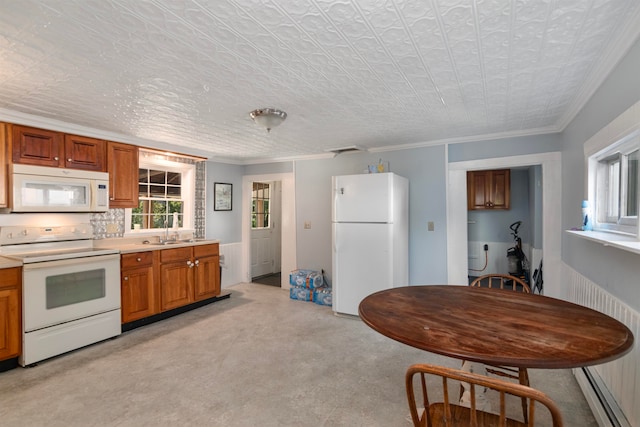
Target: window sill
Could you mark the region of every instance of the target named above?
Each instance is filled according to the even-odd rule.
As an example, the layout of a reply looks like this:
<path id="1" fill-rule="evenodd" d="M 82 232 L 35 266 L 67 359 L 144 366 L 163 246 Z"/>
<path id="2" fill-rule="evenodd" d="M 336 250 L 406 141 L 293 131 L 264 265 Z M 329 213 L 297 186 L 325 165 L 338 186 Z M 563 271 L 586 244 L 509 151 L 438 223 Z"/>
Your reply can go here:
<path id="1" fill-rule="evenodd" d="M 566 232 L 577 237 L 603 244 L 605 246 L 613 247 L 633 253 L 640 254 L 640 241 L 637 240 L 635 236 L 631 236 L 614 233 L 598 231 L 582 231 L 566 230 Z"/>

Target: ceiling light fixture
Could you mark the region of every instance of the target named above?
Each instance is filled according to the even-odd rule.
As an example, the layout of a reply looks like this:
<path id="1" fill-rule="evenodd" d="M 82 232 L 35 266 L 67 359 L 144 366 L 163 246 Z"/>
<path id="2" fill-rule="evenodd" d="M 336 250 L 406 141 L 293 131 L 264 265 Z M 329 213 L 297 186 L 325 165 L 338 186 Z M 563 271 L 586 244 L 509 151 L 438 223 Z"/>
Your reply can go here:
<path id="1" fill-rule="evenodd" d="M 271 108 L 263 108 L 261 109 L 257 109 L 249 113 L 254 122 L 263 127 L 269 132 L 273 128 L 281 124 L 287 117 L 287 113 L 283 111 L 277 109 Z"/>

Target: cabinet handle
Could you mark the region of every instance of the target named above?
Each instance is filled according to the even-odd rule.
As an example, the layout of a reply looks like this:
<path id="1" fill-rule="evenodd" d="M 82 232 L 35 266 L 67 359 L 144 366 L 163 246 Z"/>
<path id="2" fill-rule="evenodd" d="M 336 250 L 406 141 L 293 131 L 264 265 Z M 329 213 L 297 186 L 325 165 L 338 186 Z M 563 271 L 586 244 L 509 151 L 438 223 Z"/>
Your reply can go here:
<path id="1" fill-rule="evenodd" d="M 67 161 L 69 162 L 73 162 L 73 159 L 72 158 L 68 158 Z"/>
<path id="2" fill-rule="evenodd" d="M 110 200 L 112 201 L 115 199 L 112 197 L 110 197 Z"/>
<path id="3" fill-rule="evenodd" d="M 126 281 L 130 280 L 129 279 L 128 276 L 125 276 L 124 279 Z"/>
<path id="4" fill-rule="evenodd" d="M 189 267 L 190 268 L 194 267 L 193 266 L 193 263 L 189 260 L 188 259 L 187 264 Z"/>
<path id="5" fill-rule="evenodd" d="M 195 260 L 195 266 L 197 267 L 199 264 L 199 260 Z"/>
<path id="6" fill-rule="evenodd" d="M 58 161 L 59 159 L 60 158 L 56 156 L 55 158 L 54 156 L 54 160 Z"/>
<path id="7" fill-rule="evenodd" d="M 136 260 L 137 262 L 141 262 L 141 258 L 139 256 Z"/>

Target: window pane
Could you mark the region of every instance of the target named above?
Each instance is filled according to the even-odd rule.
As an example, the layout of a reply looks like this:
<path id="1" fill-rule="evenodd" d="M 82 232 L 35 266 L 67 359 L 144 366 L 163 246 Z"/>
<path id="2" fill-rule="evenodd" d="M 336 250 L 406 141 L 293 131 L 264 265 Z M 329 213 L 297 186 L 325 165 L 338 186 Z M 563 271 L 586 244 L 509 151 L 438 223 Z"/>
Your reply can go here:
<path id="1" fill-rule="evenodd" d="M 164 215 L 152 215 L 152 221 L 151 228 L 163 228 L 165 227 L 164 222 L 166 220 L 166 216 Z"/>
<path id="2" fill-rule="evenodd" d="M 155 214 L 161 214 L 159 213 L 165 214 L 167 211 L 167 203 L 164 201 L 152 201 L 151 204 L 151 212 Z"/>
<path id="3" fill-rule="evenodd" d="M 147 169 L 139 169 L 139 183 L 148 183 L 148 175 L 149 177 L 148 171 Z"/>
<path id="4" fill-rule="evenodd" d="M 171 172 L 167 172 L 167 184 L 175 185 L 180 186 L 181 184 L 181 173 Z"/>
<path id="5" fill-rule="evenodd" d="M 264 221 L 263 226 L 264 228 L 268 228 L 269 226 L 269 216 L 270 215 L 266 214 L 264 216 Z"/>
<path id="6" fill-rule="evenodd" d="M 167 197 L 176 198 L 180 198 L 181 196 L 181 187 L 174 187 L 168 186 L 167 189 Z"/>
<path id="7" fill-rule="evenodd" d="M 638 216 L 638 162 L 640 159 L 640 151 L 637 150 L 628 155 L 627 160 L 627 189 L 626 212 L 626 216 Z"/>
<path id="8" fill-rule="evenodd" d="M 149 192 L 151 197 L 159 197 L 164 198 L 165 196 L 165 188 L 167 187 L 155 185 L 150 185 L 149 188 Z"/>
<path id="9" fill-rule="evenodd" d="M 183 211 L 183 202 L 179 201 L 170 201 L 168 202 L 169 206 L 169 213 L 173 214 L 174 213 L 182 213 Z"/>
<path id="10" fill-rule="evenodd" d="M 620 185 L 619 187 L 620 179 L 619 180 L 620 172 L 620 162 L 618 161 L 609 163 L 608 186 L 607 215 L 610 217 L 618 217 L 619 207 L 619 195 Z"/>
<path id="11" fill-rule="evenodd" d="M 166 173 L 165 171 L 157 170 L 149 170 L 150 177 L 150 183 L 161 184 L 166 184 Z"/>
<path id="12" fill-rule="evenodd" d="M 139 187 L 139 197 L 149 197 L 148 189 L 148 185 L 146 184 L 140 184 Z"/>

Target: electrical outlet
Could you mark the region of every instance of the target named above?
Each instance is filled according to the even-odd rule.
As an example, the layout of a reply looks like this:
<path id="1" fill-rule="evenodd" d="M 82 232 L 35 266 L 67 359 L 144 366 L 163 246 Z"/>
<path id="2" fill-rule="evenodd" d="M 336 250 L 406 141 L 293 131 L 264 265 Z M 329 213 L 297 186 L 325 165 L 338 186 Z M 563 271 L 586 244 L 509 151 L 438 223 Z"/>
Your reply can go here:
<path id="1" fill-rule="evenodd" d="M 311 222 L 309 221 L 305 221 L 304 224 L 304 229 L 311 229 Z"/>
<path id="2" fill-rule="evenodd" d="M 428 231 L 434 231 L 434 223 L 433 221 L 429 221 L 428 224 Z"/>
<path id="3" fill-rule="evenodd" d="M 484 251 L 488 251 L 488 244 L 484 244 Z"/>

